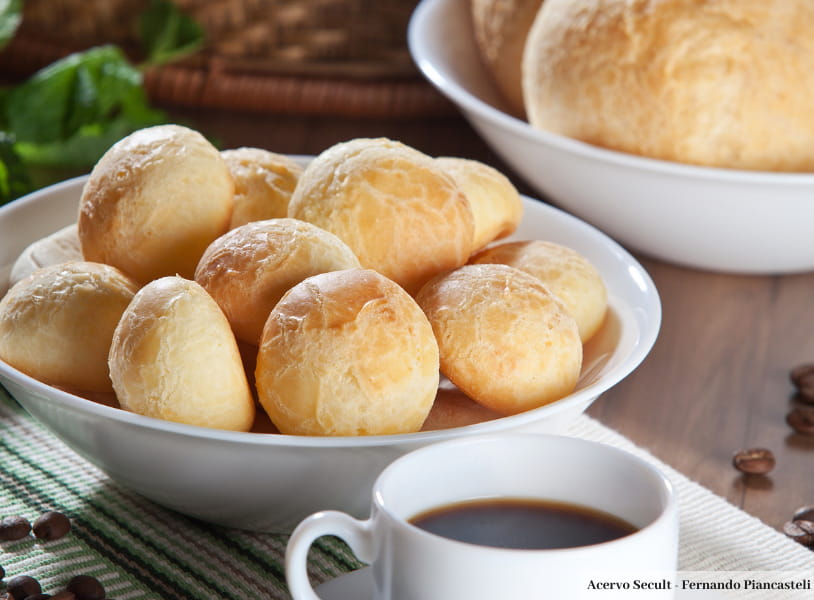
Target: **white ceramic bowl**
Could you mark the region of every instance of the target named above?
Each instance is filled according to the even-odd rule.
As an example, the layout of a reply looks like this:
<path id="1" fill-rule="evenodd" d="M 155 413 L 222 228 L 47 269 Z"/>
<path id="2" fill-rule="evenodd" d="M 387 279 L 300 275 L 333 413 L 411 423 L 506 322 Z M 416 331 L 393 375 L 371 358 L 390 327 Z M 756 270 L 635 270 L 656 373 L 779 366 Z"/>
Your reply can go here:
<path id="1" fill-rule="evenodd" d="M 625 250 L 595 228 L 542 203 L 524 197 L 525 215 L 516 237 L 526 239 L 549 239 L 572 247 L 590 259 L 602 273 L 609 291 L 610 316 L 601 331 L 585 347 L 585 366 L 576 392 L 550 405 L 518 415 L 456 429 L 386 436 L 327 438 L 223 431 L 189 426 L 144 417 L 60 391 L 35 380 L 0 361 L 0 381 L 25 409 L 80 455 L 106 472 L 112 479 L 165 506 L 208 521 L 249 529 L 287 531 L 307 515 L 322 509 L 337 509 L 362 517 L 368 515 L 370 489 L 379 472 L 397 456 L 427 443 L 470 435 L 520 430 L 555 432 L 583 412 L 593 400 L 636 368 L 651 349 L 660 327 L 661 309 L 658 294 L 648 274 Z M 75 221 L 84 177 L 49 187 L 0 208 L 0 298 L 6 291 L 10 268 L 23 249 L 29 244 Z"/>
<path id="2" fill-rule="evenodd" d="M 536 129 L 507 113 L 478 56 L 471 32 L 468 2 L 456 0 L 423 0 L 411 19 L 408 39 L 413 58 L 427 79 L 458 106 L 464 115 L 502 158 L 547 199 L 596 226 L 631 248 L 670 262 L 710 270 L 757 274 L 796 272 L 814 269 L 814 174 L 782 174 L 707 168 L 655 160 L 608 150 Z"/>

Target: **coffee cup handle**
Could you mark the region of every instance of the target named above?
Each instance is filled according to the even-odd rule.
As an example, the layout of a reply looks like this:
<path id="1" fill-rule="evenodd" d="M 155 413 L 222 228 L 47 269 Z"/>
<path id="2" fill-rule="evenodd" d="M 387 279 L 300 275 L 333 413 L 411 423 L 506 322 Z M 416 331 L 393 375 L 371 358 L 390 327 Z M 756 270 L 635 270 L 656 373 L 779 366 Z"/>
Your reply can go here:
<path id="1" fill-rule="evenodd" d="M 374 558 L 373 529 L 371 520 L 359 520 L 339 511 L 324 511 L 313 514 L 302 521 L 294 530 L 287 544 L 285 562 L 287 584 L 293 600 L 319 600 L 310 583 L 307 571 L 307 558 L 310 547 L 317 538 L 326 535 L 338 536 L 346 542 L 360 561 L 370 563 Z"/>

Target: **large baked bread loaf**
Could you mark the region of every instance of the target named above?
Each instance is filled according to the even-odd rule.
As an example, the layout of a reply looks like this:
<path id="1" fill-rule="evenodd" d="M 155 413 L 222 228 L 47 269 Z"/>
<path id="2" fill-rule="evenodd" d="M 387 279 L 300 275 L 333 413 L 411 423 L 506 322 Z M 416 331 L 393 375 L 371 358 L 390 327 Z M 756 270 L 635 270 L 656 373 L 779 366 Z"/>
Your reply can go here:
<path id="1" fill-rule="evenodd" d="M 721 0 L 704 2 L 683 0 L 545 0 L 528 35 L 523 58 L 523 88 L 527 114 L 533 126 L 593 144 L 638 155 L 700 165 L 771 171 L 811 171 L 814 167 L 814 112 L 810 109 L 814 88 L 814 3 L 809 0 Z"/>

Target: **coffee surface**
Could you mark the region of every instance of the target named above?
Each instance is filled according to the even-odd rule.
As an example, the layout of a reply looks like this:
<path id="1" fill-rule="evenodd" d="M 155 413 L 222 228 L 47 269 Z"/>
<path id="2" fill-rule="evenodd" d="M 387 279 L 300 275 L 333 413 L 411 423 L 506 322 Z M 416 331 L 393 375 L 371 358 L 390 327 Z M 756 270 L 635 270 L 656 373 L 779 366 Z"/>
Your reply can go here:
<path id="1" fill-rule="evenodd" d="M 541 500 L 511 499 L 488 499 L 452 504 L 421 513 L 410 519 L 410 523 L 429 532 L 458 541 L 485 546 L 518 549 L 552 549 L 578 547 L 610 541 L 634 533 L 637 528 L 623 520 L 609 514 L 591 508 L 565 503 Z"/>

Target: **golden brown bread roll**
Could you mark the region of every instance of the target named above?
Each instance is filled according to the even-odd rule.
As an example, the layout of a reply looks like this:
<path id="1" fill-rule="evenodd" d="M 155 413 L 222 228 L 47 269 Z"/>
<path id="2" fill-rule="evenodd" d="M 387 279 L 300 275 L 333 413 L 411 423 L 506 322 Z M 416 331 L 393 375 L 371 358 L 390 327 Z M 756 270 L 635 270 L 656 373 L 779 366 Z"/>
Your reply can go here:
<path id="1" fill-rule="evenodd" d="M 512 112 L 519 117 L 525 117 L 521 70 L 523 50 L 527 36 L 542 0 L 470 0 L 474 36 L 482 60 L 499 90 L 508 103 Z"/>
<path id="2" fill-rule="evenodd" d="M 814 6 L 809 0 L 724 0 L 700 3 L 683 0 L 545 0 L 529 33 L 523 59 L 523 85 L 529 121 L 536 127 L 600 146 L 648 157 L 709 166 L 776 171 L 814 171 L 814 115 L 809 104 L 814 92 Z"/>
<path id="3" fill-rule="evenodd" d="M 169 276 L 152 281 L 138 292 L 123 314 L 114 334 L 109 355 L 110 374 L 121 408 L 146 416 L 179 423 L 227 430 L 250 431 L 255 415 L 255 407 L 237 344 L 227 320 L 215 302 L 199 284 L 177 276 Z"/>
<path id="4" fill-rule="evenodd" d="M 472 209 L 474 221 L 473 252 L 493 241 L 507 236 L 515 231 L 522 217 L 523 209 L 521 198 L 516 188 L 504 174 L 489 165 L 475 160 L 453 157 L 440 157 L 435 160 L 447 173 L 451 175 L 469 201 Z"/>
<path id="5" fill-rule="evenodd" d="M 265 327 L 257 361 L 256 382 L 259 399 L 272 421 L 282 433 L 305 435 L 370 435 L 418 432 L 429 412 L 439 383 L 438 347 L 427 319 L 412 297 L 392 281 L 370 269 L 352 269 L 321 274 L 308 278 L 288 291 L 272 311 Z"/>
<path id="6" fill-rule="evenodd" d="M 122 314 L 138 289 L 137 284 L 113 267 L 91 262 L 75 261 L 40 268 L 13 286 L 0 302 L 0 357 L 10 365 L 45 383 L 75 392 L 111 392 L 112 386 L 108 371 L 107 358 L 114 330 Z"/>
<path id="7" fill-rule="evenodd" d="M 9 277 L 9 287 L 26 277 L 39 268 L 71 261 L 83 260 L 77 232 L 77 225 L 74 223 L 59 230 L 52 234 L 34 242 L 25 248 L 12 267 Z"/>
<path id="8" fill-rule="evenodd" d="M 582 347 L 576 323 L 557 298 L 536 278 L 518 269 L 500 264 L 467 265 L 432 280 L 423 287 L 416 299 L 430 321 L 439 345 L 441 372 L 470 398 L 501 414 L 515 414 L 555 401 L 573 391 L 581 369 Z"/>
<path id="9" fill-rule="evenodd" d="M 83 190 L 80 202 L 78 229 L 83 255 L 86 259 L 113 265 L 143 284 L 161 276 L 178 274 L 190 278 L 201 255 L 209 243 L 227 230 L 233 207 L 233 183 L 226 164 L 212 144 L 196 131 L 178 125 L 162 125 L 136 131 L 113 145 L 95 165 Z"/>
<path id="10" fill-rule="evenodd" d="M 212 242 L 203 255 L 195 273 L 195 280 L 205 288 L 221 307 L 238 338 L 255 346 L 259 344 L 265 322 L 271 310 L 287 290 L 309 276 L 329 271 L 359 267 L 359 261 L 347 245 L 334 235 L 312 224 L 294 219 L 280 218 L 249 223 L 232 230 Z"/>
<path id="11" fill-rule="evenodd" d="M 534 240 L 501 243 L 478 252 L 470 260 L 470 264 L 497 263 L 517 268 L 536 277 L 556 296 L 561 300 L 568 311 L 576 320 L 583 343 L 589 340 L 602 325 L 607 309 L 607 292 L 603 279 L 594 265 L 578 252 L 570 248 L 549 241 Z"/>
<path id="12" fill-rule="evenodd" d="M 254 221 L 286 217 L 288 205 L 291 195 L 303 170 L 301 166 L 290 157 L 258 148 L 243 147 L 221 151 L 221 155 L 226 162 L 235 185 L 234 206 L 229 229 Z"/>
<path id="13" fill-rule="evenodd" d="M 290 201 L 288 216 L 310 222 L 335 234 L 350 246 L 364 267 L 375 269 L 413 294 L 432 276 L 465 263 L 471 251 L 474 228 L 472 211 L 468 201 L 450 176 L 444 172 L 432 158 L 408 146 L 391 140 L 360 138 L 332 146 L 314 159 L 306 168 Z"/>

